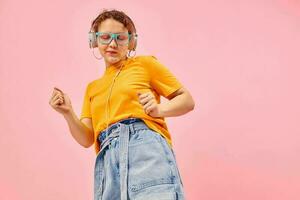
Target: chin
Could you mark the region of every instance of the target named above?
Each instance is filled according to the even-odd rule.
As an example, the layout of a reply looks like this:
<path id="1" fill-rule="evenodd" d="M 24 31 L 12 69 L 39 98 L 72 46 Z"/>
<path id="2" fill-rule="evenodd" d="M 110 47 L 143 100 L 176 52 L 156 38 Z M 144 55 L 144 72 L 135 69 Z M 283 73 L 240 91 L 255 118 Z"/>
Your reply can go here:
<path id="1" fill-rule="evenodd" d="M 107 62 L 108 62 L 112 64 L 119 62 L 121 59 L 118 57 L 108 57 L 106 58 Z"/>

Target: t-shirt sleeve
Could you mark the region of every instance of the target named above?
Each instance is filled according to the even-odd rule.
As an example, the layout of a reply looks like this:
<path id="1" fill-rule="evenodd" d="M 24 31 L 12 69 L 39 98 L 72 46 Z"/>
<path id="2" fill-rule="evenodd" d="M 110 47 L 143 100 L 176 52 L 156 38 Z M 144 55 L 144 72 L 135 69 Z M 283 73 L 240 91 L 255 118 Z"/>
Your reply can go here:
<path id="1" fill-rule="evenodd" d="M 92 117 L 90 109 L 91 107 L 91 100 L 89 94 L 89 84 L 86 88 L 83 100 L 83 103 L 81 113 L 80 120 L 84 118 L 90 118 Z"/>
<path id="2" fill-rule="evenodd" d="M 147 61 L 150 72 L 150 83 L 154 90 L 155 90 L 161 95 L 165 97 L 169 96 L 171 94 L 182 87 L 184 86 L 181 83 L 173 74 L 167 67 L 162 64 L 153 56 L 147 56 Z"/>

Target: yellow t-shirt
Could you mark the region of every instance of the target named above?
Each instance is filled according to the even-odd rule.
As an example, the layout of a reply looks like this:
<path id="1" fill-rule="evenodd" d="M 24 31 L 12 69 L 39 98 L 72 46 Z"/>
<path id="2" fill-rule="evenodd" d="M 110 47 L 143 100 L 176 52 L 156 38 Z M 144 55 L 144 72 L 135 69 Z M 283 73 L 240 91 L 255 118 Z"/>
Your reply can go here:
<path id="1" fill-rule="evenodd" d="M 137 56 L 123 61 L 123 68 L 115 80 L 109 100 L 108 113 L 108 121 L 106 118 L 106 111 L 105 107 L 113 80 L 119 69 L 117 66 L 113 65 L 109 66 L 105 71 L 102 77 L 93 81 L 88 84 L 85 92 L 80 120 L 84 118 L 91 118 L 94 131 L 94 146 L 97 155 L 101 147 L 97 138 L 100 132 L 107 128 L 107 121 L 109 126 L 110 125 L 120 120 L 133 117 L 142 119 L 149 128 L 159 133 L 164 137 L 165 137 L 169 145 L 172 146 L 171 140 L 171 136 L 168 130 L 167 126 L 163 117 L 159 118 L 155 118 L 145 113 L 145 112 L 141 103 L 140 105 L 137 93 L 139 92 L 143 93 L 151 91 L 154 95 L 158 103 L 160 103 L 160 96 L 166 97 L 182 87 L 182 85 L 166 66 L 162 64 L 153 56 Z"/>

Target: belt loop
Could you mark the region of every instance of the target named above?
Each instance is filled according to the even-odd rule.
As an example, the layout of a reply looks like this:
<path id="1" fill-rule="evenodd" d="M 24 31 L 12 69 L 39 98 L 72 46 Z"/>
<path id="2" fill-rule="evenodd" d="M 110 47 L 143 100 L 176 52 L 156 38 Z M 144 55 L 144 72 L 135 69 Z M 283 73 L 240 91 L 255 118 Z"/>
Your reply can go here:
<path id="1" fill-rule="evenodd" d="M 103 184 L 104 176 L 104 164 L 103 151 L 102 151 L 97 155 L 95 164 L 94 179 L 94 199 L 97 200 L 101 200 L 102 198 L 104 183 Z"/>
<path id="2" fill-rule="evenodd" d="M 127 200 L 127 186 L 128 168 L 128 155 L 129 131 L 129 127 L 128 125 L 120 124 L 120 138 L 119 143 L 120 169 L 120 186 L 121 196 L 121 200 Z"/>
<path id="3" fill-rule="evenodd" d="M 133 134 L 135 130 L 134 125 L 134 123 L 133 123 L 129 125 L 129 129 L 131 134 Z"/>

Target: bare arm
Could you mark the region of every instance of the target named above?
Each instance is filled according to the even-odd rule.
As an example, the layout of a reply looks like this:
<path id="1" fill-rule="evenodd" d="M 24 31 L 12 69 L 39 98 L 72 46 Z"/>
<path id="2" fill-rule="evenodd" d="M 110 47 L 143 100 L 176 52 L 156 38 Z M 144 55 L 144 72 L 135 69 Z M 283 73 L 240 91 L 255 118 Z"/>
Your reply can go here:
<path id="1" fill-rule="evenodd" d="M 93 144 L 94 140 L 94 133 L 91 119 L 87 118 L 82 119 L 82 121 L 80 121 L 74 112 L 71 103 L 70 99 L 66 93 L 63 93 L 63 91 L 55 87 L 54 89 L 51 97 L 49 103 L 53 109 L 62 114 L 66 120 L 68 124 L 70 132 L 73 137 L 78 143 L 84 147 L 88 148 L 89 147 Z"/>
<path id="2" fill-rule="evenodd" d="M 193 99 L 191 95 L 188 90 L 183 87 L 173 93 L 167 97 L 170 100 L 160 105 L 162 106 L 161 107 L 162 115 L 164 117 L 172 117 L 182 115 L 194 109 L 195 104 Z"/>
<path id="3" fill-rule="evenodd" d="M 138 92 L 139 101 L 142 105 L 145 111 L 145 113 L 153 117 L 170 117 L 179 116 L 184 114 L 194 109 L 195 104 L 193 99 L 188 90 L 183 87 L 182 87 L 168 96 L 167 97 L 168 101 L 164 103 L 158 104 L 152 92 L 148 92 L 144 93 Z"/>
<path id="4" fill-rule="evenodd" d="M 78 143 L 84 147 L 88 148 L 89 147 L 93 144 L 94 140 L 94 134 L 92 126 L 91 119 L 87 118 L 82 119 L 82 121 L 81 122 L 72 110 L 69 114 L 64 115 L 64 117 L 66 120 L 68 124 L 70 132 L 73 137 Z"/>

